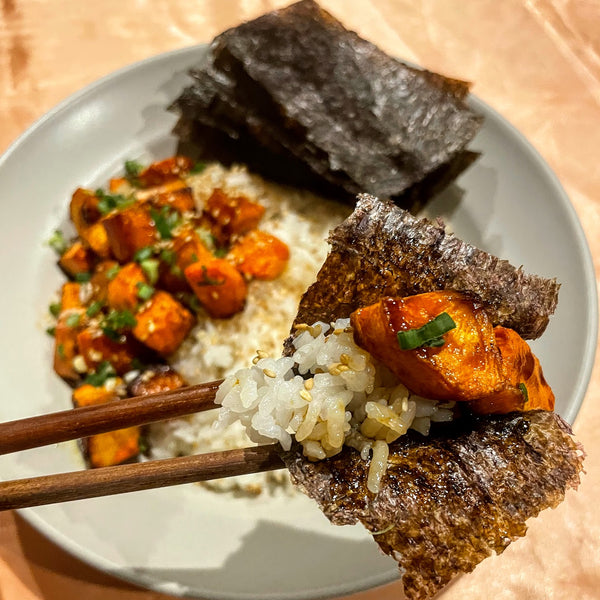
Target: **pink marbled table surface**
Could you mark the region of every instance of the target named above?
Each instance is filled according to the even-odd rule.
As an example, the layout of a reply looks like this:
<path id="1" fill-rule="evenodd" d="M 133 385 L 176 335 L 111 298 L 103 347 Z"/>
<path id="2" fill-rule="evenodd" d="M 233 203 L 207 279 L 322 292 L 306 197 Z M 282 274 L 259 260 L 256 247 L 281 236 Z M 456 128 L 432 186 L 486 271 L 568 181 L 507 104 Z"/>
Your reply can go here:
<path id="1" fill-rule="evenodd" d="M 558 175 L 580 217 L 594 256 L 597 276 L 600 263 L 600 163 L 596 156 L 600 141 L 600 2 L 585 0 L 322 0 L 322 4 L 350 27 L 393 54 L 409 59 L 427 68 L 474 82 L 473 91 L 507 118 L 526 135 Z M 155 54 L 208 40 L 228 26 L 287 3 L 274 0 L 90 0 L 0 0 L 0 152 L 30 124 L 59 101 L 95 79 L 129 63 Z M 532 600 L 600 598 L 600 515 L 596 503 L 600 498 L 600 379 L 596 367 L 584 403 L 574 427 L 587 452 L 586 475 L 578 493 L 569 493 L 565 502 L 532 522 L 527 537 L 513 544 L 502 556 L 486 560 L 470 575 L 459 579 L 439 596 L 445 600 L 481 598 Z M 86 566 L 44 538 L 14 513 L 0 513 L 0 600 L 157 600 L 168 596 L 139 589 Z M 400 598 L 400 585 L 394 584 L 352 596 L 356 600 Z"/>

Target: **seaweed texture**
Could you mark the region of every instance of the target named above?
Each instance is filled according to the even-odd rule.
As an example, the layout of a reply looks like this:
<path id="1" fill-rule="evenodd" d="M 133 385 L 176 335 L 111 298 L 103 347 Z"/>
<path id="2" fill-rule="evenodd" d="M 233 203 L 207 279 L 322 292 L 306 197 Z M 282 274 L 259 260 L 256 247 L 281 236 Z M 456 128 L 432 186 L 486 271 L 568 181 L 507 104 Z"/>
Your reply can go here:
<path id="1" fill-rule="evenodd" d="M 451 426 L 440 427 L 428 437 L 412 432 L 391 444 L 387 472 L 378 495 L 373 495 L 366 486 L 369 461 L 364 461 L 356 451 L 347 448 L 340 454 L 325 461 L 313 463 L 302 457 L 300 451 L 292 451 L 282 456 L 295 484 L 316 501 L 329 519 L 339 525 L 360 522 L 370 531 L 382 550 L 398 561 L 406 595 L 409 600 L 425 600 L 432 597 L 456 575 L 472 571 L 479 562 L 494 553 L 501 553 L 511 542 L 525 534 L 527 528 L 525 522 L 547 508 L 557 506 L 564 498 L 566 489 L 578 487 L 584 455 L 579 445 L 572 440 L 570 427 L 558 416 L 545 410 L 524 413 L 458 421 Z"/>
<path id="2" fill-rule="evenodd" d="M 447 233 L 442 224 L 417 218 L 391 203 L 363 194 L 358 199 L 355 211 L 330 234 L 331 250 L 314 283 L 305 293 L 300 302 L 296 323 L 321 321 L 328 322 L 340 317 L 346 317 L 357 308 L 370 305 L 385 296 L 406 296 L 436 290 L 450 289 L 470 294 L 482 301 L 494 324 L 514 329 L 525 339 L 534 339 L 542 335 L 557 305 L 559 286 L 555 279 L 547 279 L 532 275 Z"/>
<path id="3" fill-rule="evenodd" d="M 206 61 L 191 72 L 196 82 L 184 91 L 174 105 L 185 119 L 222 130 L 232 139 L 250 138 L 260 147 L 281 157 L 289 164 L 302 163 L 310 173 L 307 182 L 321 181 L 327 189 L 336 189 L 340 197 L 350 199 L 360 191 L 391 198 L 414 209 L 467 168 L 478 155 L 465 149 L 481 126 L 482 118 L 467 106 L 468 84 L 410 66 L 390 57 L 374 45 L 350 31 L 311 0 L 303 0 L 284 9 L 275 11 L 226 31 L 213 40 Z"/>

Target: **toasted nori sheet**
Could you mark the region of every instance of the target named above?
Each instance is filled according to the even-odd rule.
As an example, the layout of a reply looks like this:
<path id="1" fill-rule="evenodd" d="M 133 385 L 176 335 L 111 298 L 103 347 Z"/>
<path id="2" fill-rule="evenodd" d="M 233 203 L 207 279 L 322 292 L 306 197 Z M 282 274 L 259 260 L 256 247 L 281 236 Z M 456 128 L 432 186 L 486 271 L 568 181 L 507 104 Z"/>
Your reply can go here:
<path id="1" fill-rule="evenodd" d="M 375 46 L 349 31 L 311 0 L 303 0 L 284 9 L 274 11 L 224 32 L 213 41 L 206 61 L 192 72 L 196 83 L 185 90 L 174 105 L 186 119 L 221 129 L 234 139 L 248 136 L 259 145 L 290 160 L 300 160 L 316 175 L 343 192 L 344 198 L 362 191 L 423 205 L 426 195 L 435 190 L 436 174 L 443 174 L 437 187 L 471 163 L 473 156 L 464 154 L 465 148 L 479 129 L 483 119 L 465 104 L 468 84 L 409 66 L 388 56 Z M 428 184 L 410 191 L 416 184 L 428 178 Z M 442 168 L 450 162 L 454 168 Z"/>
<path id="2" fill-rule="evenodd" d="M 447 233 L 441 223 L 418 219 L 388 201 L 381 201 L 369 195 L 360 194 L 354 212 L 329 235 L 331 250 L 314 283 L 302 297 L 295 323 L 313 323 L 318 320 L 329 322 L 336 318 L 349 316 L 355 309 L 375 303 L 383 296 L 406 296 L 436 290 L 450 289 L 471 294 L 483 302 L 494 324 L 514 329 L 525 339 L 535 339 L 543 333 L 557 305 L 559 286 L 555 279 L 546 279 L 530 274 Z"/>
<path id="3" fill-rule="evenodd" d="M 525 521 L 547 508 L 556 506 L 563 500 L 566 489 L 578 487 L 584 452 L 570 436 L 570 428 L 558 415 L 544 410 L 468 420 L 464 419 L 437 429 L 427 438 L 413 431 L 391 444 L 387 471 L 378 495 L 368 492 L 366 485 L 369 462 L 362 460 L 358 452 L 349 448 L 333 458 L 314 463 L 305 459 L 297 449 L 284 454 L 283 458 L 295 484 L 316 501 L 329 519 L 339 525 L 360 522 L 370 531 L 382 550 L 398 560 L 406 596 L 411 600 L 424 600 L 432 597 L 456 575 L 472 571 L 479 562 L 493 553 L 501 553 L 509 544 L 527 531 Z"/>

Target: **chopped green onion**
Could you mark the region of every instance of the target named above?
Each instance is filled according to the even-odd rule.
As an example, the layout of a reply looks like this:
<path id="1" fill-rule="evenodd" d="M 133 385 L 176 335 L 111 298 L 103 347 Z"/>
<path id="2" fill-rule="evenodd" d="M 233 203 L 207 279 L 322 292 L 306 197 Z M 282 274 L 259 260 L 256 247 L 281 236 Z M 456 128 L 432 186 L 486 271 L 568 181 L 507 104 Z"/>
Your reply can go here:
<path id="1" fill-rule="evenodd" d="M 170 239 L 173 237 L 172 230 L 179 224 L 180 216 L 178 212 L 174 210 L 170 211 L 168 206 L 163 206 L 160 212 L 154 209 L 150 209 L 151 216 L 159 234 L 162 239 Z"/>
<path id="2" fill-rule="evenodd" d="M 178 294 L 178 298 L 186 305 L 195 312 L 199 312 L 201 310 L 202 306 L 198 298 L 195 294 L 188 292 L 183 292 Z"/>
<path id="3" fill-rule="evenodd" d="M 140 265 L 142 269 L 148 278 L 149 282 L 153 285 L 157 282 L 159 273 L 159 259 L 150 258 L 145 260 L 141 261 Z"/>
<path id="4" fill-rule="evenodd" d="M 155 291 L 154 287 L 144 282 L 137 282 L 136 286 L 138 290 L 137 293 L 138 298 L 144 301 L 148 300 L 154 293 Z"/>
<path id="5" fill-rule="evenodd" d="M 134 328 L 137 323 L 135 316 L 128 310 L 119 311 L 113 310 L 102 320 L 100 325 L 101 329 L 105 335 L 114 341 L 121 341 L 122 330 Z"/>
<path id="6" fill-rule="evenodd" d="M 228 249 L 226 248 L 216 248 L 213 252 L 214 256 L 218 258 L 224 258 L 228 253 Z"/>
<path id="7" fill-rule="evenodd" d="M 124 164 L 125 174 L 126 172 L 127 177 L 137 177 L 141 172 L 144 168 L 142 164 L 134 160 L 126 160 Z"/>
<path id="8" fill-rule="evenodd" d="M 524 383 L 520 383 L 518 386 L 524 398 L 525 403 L 527 403 L 529 400 L 528 391 L 526 386 Z"/>
<path id="9" fill-rule="evenodd" d="M 61 311 L 61 304 L 59 303 L 51 303 L 49 306 L 49 311 L 52 316 L 57 317 L 58 317 Z"/>
<path id="10" fill-rule="evenodd" d="M 97 189 L 95 193 L 99 199 L 98 208 L 102 215 L 105 215 L 116 209 L 122 209 L 136 201 L 131 197 L 127 197 L 120 194 L 108 194 L 101 189 Z"/>
<path id="11" fill-rule="evenodd" d="M 171 266 L 175 263 L 176 259 L 176 254 L 174 250 L 170 249 L 163 249 L 160 253 L 160 259 L 169 266 Z"/>
<path id="12" fill-rule="evenodd" d="M 68 244 L 64 237 L 64 234 L 59 230 L 55 230 L 51 236 L 48 240 L 48 244 L 57 254 L 62 255 L 68 249 Z"/>
<path id="13" fill-rule="evenodd" d="M 64 345 L 62 344 L 58 344 L 57 348 L 57 352 L 60 358 L 63 359 L 66 357 L 65 352 Z"/>
<path id="14" fill-rule="evenodd" d="M 216 241 L 214 235 L 207 229 L 203 227 L 199 227 L 194 230 L 196 234 L 197 234 L 201 241 L 211 252 L 215 250 L 216 246 Z"/>
<path id="15" fill-rule="evenodd" d="M 397 335 L 398 342 L 402 350 L 411 350 L 422 347 L 439 347 L 444 345 L 443 335 L 457 326 L 448 313 L 443 312 L 422 327 L 398 332 Z"/>
<path id="16" fill-rule="evenodd" d="M 149 441 L 147 437 L 143 435 L 139 437 L 138 442 L 138 446 L 140 454 L 146 455 L 149 453 L 150 447 Z"/>
<path id="17" fill-rule="evenodd" d="M 91 318 L 97 315 L 101 310 L 103 306 L 103 302 L 96 300 L 98 301 L 93 301 L 88 307 L 86 311 L 86 315 Z"/>
<path id="18" fill-rule="evenodd" d="M 66 318 L 65 323 L 69 328 L 74 328 L 79 326 L 81 319 L 81 315 L 78 313 L 72 313 Z"/>
<path id="19" fill-rule="evenodd" d="M 75 281 L 81 283 L 89 282 L 91 278 L 91 273 L 87 272 L 82 272 L 80 273 L 76 273 L 74 276 Z"/>
<path id="20" fill-rule="evenodd" d="M 121 269 L 120 265 L 116 264 L 108 269 L 107 270 L 105 274 L 107 279 L 109 280 L 113 280 Z"/>
<path id="21" fill-rule="evenodd" d="M 189 172 L 192 174 L 198 174 L 204 171 L 206 167 L 206 163 L 200 162 L 196 162 Z"/>
<path id="22" fill-rule="evenodd" d="M 96 369 L 95 373 L 90 374 L 85 378 L 84 383 L 89 384 L 93 386 L 98 387 L 102 386 L 106 381 L 108 379 L 117 375 L 114 368 L 110 362 L 105 360 L 100 363 Z"/>
<path id="23" fill-rule="evenodd" d="M 152 246 L 146 246 L 136 251 L 133 257 L 134 261 L 141 262 L 152 257 L 154 253 L 154 250 Z"/>
<path id="24" fill-rule="evenodd" d="M 53 337 L 55 336 L 56 329 L 57 328 L 53 326 L 47 328 L 46 331 L 47 334 Z"/>

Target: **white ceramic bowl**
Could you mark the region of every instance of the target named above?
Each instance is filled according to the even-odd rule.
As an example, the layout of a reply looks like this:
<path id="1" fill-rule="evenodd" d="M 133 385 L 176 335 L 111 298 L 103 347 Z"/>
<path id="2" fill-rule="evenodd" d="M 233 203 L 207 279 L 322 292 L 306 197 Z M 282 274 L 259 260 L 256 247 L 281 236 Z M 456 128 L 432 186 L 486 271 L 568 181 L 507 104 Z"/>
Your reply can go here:
<path id="1" fill-rule="evenodd" d="M 381 555 L 369 535 L 359 527 L 333 527 L 307 497 L 240 499 L 215 494 L 190 485 L 25 510 L 21 514 L 57 544 L 98 568 L 153 589 L 175 594 L 228 600 L 316 598 L 351 593 L 393 580 L 398 575 L 395 562 Z M 0 200 L 5 216 L 0 225 L 0 280 L 4 282 L 0 303 L 3 325 L 0 371 L 4 398 L 0 406 L 0 420 L 9 420 L 69 408 L 70 391 L 51 369 L 51 341 L 44 333 L 41 316 L 46 311 L 50 296 L 62 281 L 51 251 L 43 244 L 53 230 L 66 221 L 69 197 L 77 186 L 100 186 L 132 156 L 164 157 L 174 153 L 176 141 L 170 133 L 176 117 L 164 110 L 188 82 L 187 69 L 198 60 L 205 48 L 196 47 L 154 57 L 104 78 L 64 102 L 29 129 L 0 159 Z M 556 277 L 562 284 L 559 307 L 544 337 L 533 344 L 557 397 L 557 411 L 572 422 L 581 404 L 593 362 L 597 325 L 595 279 L 589 251 L 575 212 L 552 172 L 520 134 L 482 102 L 472 98 L 472 104 L 486 116 L 485 125 L 471 146 L 484 156 L 458 180 L 465 193 L 460 201 L 452 188 L 430 206 L 428 212 L 444 214 L 458 235 L 537 274 Z M 4 480 L 83 468 L 75 443 L 64 444 L 0 457 L 0 475 Z"/>

